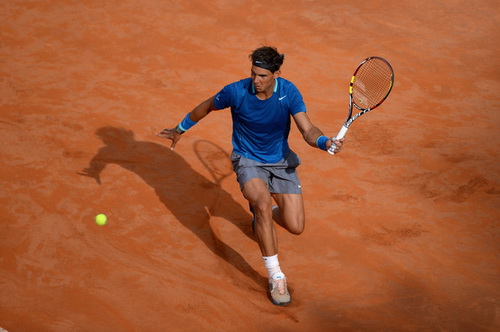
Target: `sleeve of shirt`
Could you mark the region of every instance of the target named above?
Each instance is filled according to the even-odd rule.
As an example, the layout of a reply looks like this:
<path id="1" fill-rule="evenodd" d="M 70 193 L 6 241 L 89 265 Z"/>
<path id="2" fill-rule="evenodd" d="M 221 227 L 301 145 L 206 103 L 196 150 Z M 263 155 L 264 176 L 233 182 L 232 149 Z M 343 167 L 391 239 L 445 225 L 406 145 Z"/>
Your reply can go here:
<path id="1" fill-rule="evenodd" d="M 299 90 L 293 85 L 291 85 L 289 95 L 290 93 L 290 115 L 294 115 L 300 112 L 306 112 L 306 106 L 303 100 L 303 98 Z"/>
<path id="2" fill-rule="evenodd" d="M 234 89 L 233 84 L 230 84 L 225 86 L 222 90 L 217 93 L 214 98 L 214 105 L 216 109 L 221 110 L 230 107 L 234 105 L 233 100 L 233 93 Z"/>

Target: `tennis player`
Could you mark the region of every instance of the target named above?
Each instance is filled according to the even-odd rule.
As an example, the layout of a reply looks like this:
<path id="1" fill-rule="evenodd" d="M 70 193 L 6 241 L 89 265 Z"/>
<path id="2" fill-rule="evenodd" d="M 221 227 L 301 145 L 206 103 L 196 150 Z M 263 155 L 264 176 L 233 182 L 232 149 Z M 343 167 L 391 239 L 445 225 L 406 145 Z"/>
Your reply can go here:
<path id="1" fill-rule="evenodd" d="M 335 153 L 340 152 L 344 139 L 333 141 L 323 134 L 320 129 L 313 125 L 306 112 L 306 107 L 301 94 L 293 83 L 280 77 L 284 55 L 279 53 L 275 47 L 265 46 L 257 49 L 249 56 L 252 63 L 250 77 L 225 86 L 222 90 L 196 107 L 173 129 L 164 129 L 156 135 L 172 141 L 171 148 L 173 150 L 183 134 L 214 110 L 231 109 L 233 125 L 232 139 L 233 149 L 231 157 L 234 169 L 243 195 L 248 201 L 253 217 L 252 225 L 269 277 L 269 287 L 272 303 L 282 306 L 288 305 L 291 301 L 287 286 L 287 280 L 280 267 L 278 256 L 278 241 L 274 222 L 297 236 L 303 232 L 305 224 L 304 206 L 301 186 L 296 169 L 301 163 L 299 157 L 289 148 L 288 139 L 292 117 L 305 141 L 310 145 L 325 151 L 334 143 Z M 277 202 L 274 207 L 272 201 Z"/>

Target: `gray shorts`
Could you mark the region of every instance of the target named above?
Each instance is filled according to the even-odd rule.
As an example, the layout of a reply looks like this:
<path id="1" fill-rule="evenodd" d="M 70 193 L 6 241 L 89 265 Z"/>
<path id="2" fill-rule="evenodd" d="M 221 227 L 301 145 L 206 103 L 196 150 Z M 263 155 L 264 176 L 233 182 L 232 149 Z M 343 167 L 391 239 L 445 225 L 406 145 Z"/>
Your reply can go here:
<path id="1" fill-rule="evenodd" d="M 278 193 L 301 194 L 302 192 L 300 181 L 296 169 L 301 163 L 299 158 L 291 149 L 287 156 L 283 159 L 276 163 L 269 164 L 263 163 L 243 157 L 233 151 L 231 158 L 234 170 L 236 174 L 238 183 L 240 184 L 240 189 L 243 189 L 244 184 L 252 178 L 259 178 L 263 180 L 271 193 Z"/>

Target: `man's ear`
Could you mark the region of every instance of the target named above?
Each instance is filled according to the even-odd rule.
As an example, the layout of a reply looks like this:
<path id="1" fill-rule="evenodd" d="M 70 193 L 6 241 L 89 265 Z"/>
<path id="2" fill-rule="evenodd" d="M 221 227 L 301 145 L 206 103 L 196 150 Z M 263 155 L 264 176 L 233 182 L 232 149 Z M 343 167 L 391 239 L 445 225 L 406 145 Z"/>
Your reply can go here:
<path id="1" fill-rule="evenodd" d="M 273 73 L 274 78 L 278 78 L 280 75 L 281 74 L 281 70 L 278 70 Z"/>

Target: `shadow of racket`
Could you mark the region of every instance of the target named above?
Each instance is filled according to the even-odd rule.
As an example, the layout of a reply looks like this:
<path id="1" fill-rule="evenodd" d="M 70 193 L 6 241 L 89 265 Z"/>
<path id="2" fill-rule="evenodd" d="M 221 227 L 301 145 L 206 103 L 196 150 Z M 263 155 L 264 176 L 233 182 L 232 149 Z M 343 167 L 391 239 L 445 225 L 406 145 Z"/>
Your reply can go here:
<path id="1" fill-rule="evenodd" d="M 203 165 L 209 172 L 214 182 L 218 186 L 220 186 L 223 180 L 227 177 L 232 174 L 232 163 L 230 158 L 229 153 L 224 150 L 219 146 L 209 141 L 205 140 L 199 140 L 194 143 L 194 150 L 196 155 Z"/>
<path id="2" fill-rule="evenodd" d="M 231 193 L 223 189 L 221 185 L 225 178 L 234 173 L 230 154 L 219 146 L 207 140 L 198 140 L 193 144 L 195 154 L 203 165 L 208 170 L 214 182 L 210 184 L 210 197 L 207 199 L 206 208 L 209 215 L 208 226 L 213 242 L 213 250 L 219 257 L 223 258 L 246 276 L 250 275 L 261 286 L 267 287 L 268 279 L 263 277 L 251 267 L 237 251 L 223 241 L 224 236 L 234 236 L 233 233 L 226 233 L 222 232 L 222 228 L 217 223 L 211 224 L 212 216 L 223 218 L 232 223 L 242 231 L 250 240 L 255 241 L 255 237 L 251 232 L 248 221 L 251 217 L 248 213 L 234 198 Z M 241 276 L 239 273 L 235 274 L 234 269 L 230 268 L 226 270 L 229 277 L 239 283 Z M 243 215 L 246 221 L 242 223 Z"/>
<path id="3" fill-rule="evenodd" d="M 194 143 L 194 152 L 203 165 L 210 173 L 215 185 L 213 189 L 217 192 L 212 204 L 208 208 L 210 214 L 213 215 L 215 207 L 223 191 L 221 187 L 222 181 L 227 177 L 232 174 L 232 163 L 229 154 L 219 146 L 207 140 L 199 140 Z"/>

